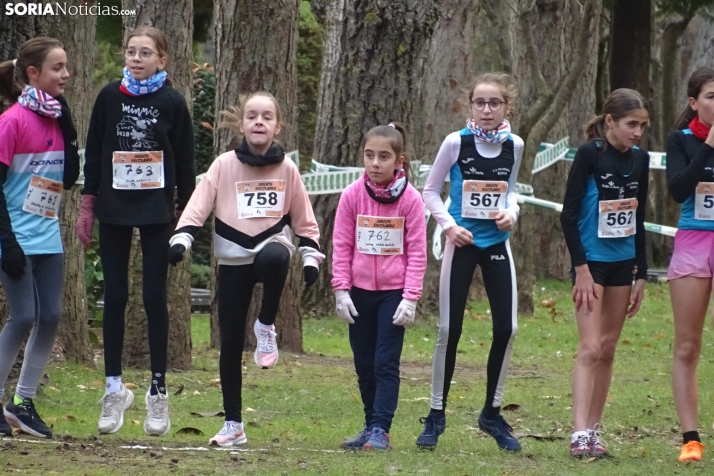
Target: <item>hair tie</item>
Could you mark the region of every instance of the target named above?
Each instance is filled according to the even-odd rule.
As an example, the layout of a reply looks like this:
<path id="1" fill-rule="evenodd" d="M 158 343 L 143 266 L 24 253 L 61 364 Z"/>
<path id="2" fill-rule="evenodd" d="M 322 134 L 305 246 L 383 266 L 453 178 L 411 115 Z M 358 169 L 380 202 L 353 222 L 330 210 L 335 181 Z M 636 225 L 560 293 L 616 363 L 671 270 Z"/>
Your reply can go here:
<path id="1" fill-rule="evenodd" d="M 13 67 L 17 67 L 17 58 L 16 58 L 11 62 L 13 63 Z"/>
<path id="2" fill-rule="evenodd" d="M 393 124 L 395 123 L 390 123 L 389 122 L 388 127 L 394 128 L 396 129 L 395 125 Z"/>

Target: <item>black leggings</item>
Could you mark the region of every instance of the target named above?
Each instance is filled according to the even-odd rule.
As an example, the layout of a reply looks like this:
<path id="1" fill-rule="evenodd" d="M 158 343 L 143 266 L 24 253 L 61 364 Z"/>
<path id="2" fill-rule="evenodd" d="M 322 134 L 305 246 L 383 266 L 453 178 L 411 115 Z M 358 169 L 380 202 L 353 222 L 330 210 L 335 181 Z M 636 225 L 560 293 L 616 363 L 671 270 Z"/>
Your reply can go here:
<path id="1" fill-rule="evenodd" d="M 505 241 L 484 249 L 471 245 L 456 247 L 448 240 L 442 262 L 440 289 L 440 321 L 433 362 L 431 409 L 444 411 L 454 370 L 458 343 L 461 335 L 464 315 L 468 294 L 476 267 L 480 265 L 486 291 L 491 309 L 493 336 L 487 364 L 487 385 L 485 405 L 486 412 L 499 410 L 503 396 L 503 391 L 510 361 L 514 339 L 517 332 L 517 301 L 515 272 L 509 242 Z"/>
<path id="2" fill-rule="evenodd" d="M 105 376 L 119 376 L 123 373 L 121 363 L 125 326 L 125 311 L 128 299 L 128 268 L 133 230 L 132 226 L 99 223 L 99 234 L 100 254 L 104 274 L 105 294 L 103 327 Z M 173 232 L 174 223 L 139 226 L 143 259 L 143 286 L 142 295 L 148 322 L 148 333 L 152 375 L 158 373 L 165 376 L 167 361 L 168 327 L 169 323 L 167 305 L 167 281 L 169 240 Z"/>
<path id="3" fill-rule="evenodd" d="M 255 283 L 263 282 L 263 295 L 261 308 L 258 319 L 262 323 L 266 325 L 274 324 L 288 272 L 290 253 L 285 245 L 275 242 L 266 245 L 256 256 L 252 264 L 235 266 L 231 265 L 219 265 L 217 287 L 218 312 L 221 342 L 220 365 L 220 374 L 225 417 L 226 421 L 241 421 L 242 354 L 244 345 L 247 316 Z"/>

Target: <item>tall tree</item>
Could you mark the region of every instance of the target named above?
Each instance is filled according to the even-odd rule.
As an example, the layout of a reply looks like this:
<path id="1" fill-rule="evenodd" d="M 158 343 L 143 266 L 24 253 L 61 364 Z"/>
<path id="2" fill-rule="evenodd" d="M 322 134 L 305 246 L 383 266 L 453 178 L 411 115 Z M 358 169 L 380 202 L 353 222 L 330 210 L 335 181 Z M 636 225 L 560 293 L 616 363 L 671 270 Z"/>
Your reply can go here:
<path id="1" fill-rule="evenodd" d="M 350 2 L 339 0 L 312 0 L 312 7 L 323 26 L 323 63 L 318 106 L 314 154 L 327 164 L 342 166 L 361 165 L 360 144 L 364 133 L 372 127 L 392 121 L 399 121 L 405 124 L 407 129 L 416 132 L 424 130 L 425 117 L 434 111 L 426 111 L 424 104 L 424 77 L 428 74 L 427 63 L 432 35 L 438 19 L 438 5 L 436 1 L 428 0 L 417 2 L 402 0 L 383 2 L 372 0 L 357 0 Z M 333 226 L 339 195 L 320 195 L 314 201 L 313 206 L 321 233 L 321 248 L 327 256 L 319 279 L 306 296 L 311 308 L 322 314 L 334 312 L 334 301 L 325 297 L 332 296 L 330 267 L 331 263 Z"/>
<path id="2" fill-rule="evenodd" d="M 240 95 L 261 90 L 273 93 L 281 107 L 283 127 L 278 138 L 287 151 L 297 146 L 297 53 L 299 0 L 231 0 L 223 1 L 215 0 L 214 7 L 216 67 L 216 93 L 215 111 L 220 111 L 239 104 Z M 300 297 L 303 288 L 301 259 L 294 256 L 282 296 L 276 322 L 278 347 L 297 352 L 302 352 L 302 327 Z M 246 326 L 246 348 L 254 347 L 256 343 L 252 330 L 262 299 L 262 283 L 255 288 Z M 230 149 L 235 140 L 235 132 L 222 129 L 214 133 L 214 152 L 216 156 Z M 217 322 L 215 272 L 212 293 L 211 344 L 217 348 L 220 344 L 220 335 Z"/>
<path id="3" fill-rule="evenodd" d="M 167 67 L 167 71 L 176 84 L 176 88 L 185 98 L 191 112 L 192 101 L 193 59 L 192 45 L 193 29 L 193 0 L 179 0 L 172 2 L 163 2 L 156 0 L 122 0 L 122 9 L 136 11 L 136 17 L 124 17 L 124 38 L 128 36 L 129 32 L 141 25 L 150 25 L 158 28 L 166 34 L 168 40 L 170 58 Z M 176 267 L 169 267 L 168 284 L 168 306 L 170 318 L 168 352 L 168 368 L 187 370 L 191 365 L 191 347 L 190 259 L 186 259 Z M 147 319 L 142 300 L 142 260 L 137 229 L 135 231 L 130 259 L 129 298 L 126 313 L 126 331 L 124 351 L 124 360 L 130 366 L 147 366 L 149 362 L 148 356 Z"/>
<path id="4" fill-rule="evenodd" d="M 616 0 L 613 7 L 611 33 L 610 76 L 610 89 L 627 88 L 634 89 L 648 97 L 650 83 L 649 74 L 650 68 L 653 0 Z"/>
<path id="5" fill-rule="evenodd" d="M 586 0 L 582 2 L 535 2 L 528 0 L 520 0 L 515 7 L 492 2 L 485 2 L 486 11 L 493 24 L 504 25 L 502 34 L 515 41 L 496 41 L 503 58 L 512 58 L 512 68 L 522 94 L 520 117 L 514 130 L 525 140 L 525 148 L 518 178 L 519 183 L 533 184 L 536 196 L 560 201 L 565 172 L 558 164 L 535 177 L 531 173 L 536 153 L 541 142 L 558 133 L 578 138 L 581 123 L 577 116 L 589 113 L 587 102 L 594 103 L 595 65 L 598 55 L 589 55 L 587 51 L 597 51 L 599 17 L 602 6 L 601 0 Z M 533 290 L 538 269 L 546 262 L 538 257 L 554 259 L 553 274 L 557 275 L 567 264 L 567 258 L 557 219 L 534 207 L 522 205 L 521 214 L 513 238 L 514 259 L 517 271 L 519 303 L 519 312 L 531 314 L 533 310 Z M 564 121 L 564 113 L 573 119 Z"/>

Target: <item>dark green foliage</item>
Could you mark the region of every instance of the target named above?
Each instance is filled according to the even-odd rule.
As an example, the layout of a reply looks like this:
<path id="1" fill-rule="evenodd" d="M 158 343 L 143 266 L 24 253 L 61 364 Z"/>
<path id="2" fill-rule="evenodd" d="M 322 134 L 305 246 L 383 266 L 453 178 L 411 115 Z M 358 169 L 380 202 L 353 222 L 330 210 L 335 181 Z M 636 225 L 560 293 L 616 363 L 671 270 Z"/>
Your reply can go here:
<path id="1" fill-rule="evenodd" d="M 317 113 L 317 98 L 321 72 L 322 54 L 322 43 L 320 27 L 311 9 L 310 2 L 306 0 L 300 0 L 299 34 L 297 58 L 298 80 L 298 97 L 299 109 L 298 140 L 300 156 L 309 159 L 303 163 L 308 163 L 313 153 L 313 143 Z"/>
<path id="2" fill-rule="evenodd" d="M 714 6 L 714 0 L 656 0 L 655 3 L 658 15 L 665 17 L 672 15 L 679 15 L 683 17 L 693 17 L 701 8 Z"/>
<path id="3" fill-rule="evenodd" d="M 196 165 L 198 174 L 205 173 L 213 161 L 213 130 L 215 118 L 214 112 L 215 102 L 215 73 L 212 67 L 207 66 L 198 68 L 194 75 L 193 92 L 193 121 L 196 147 L 195 152 Z M 212 236 L 211 220 L 209 219 L 197 236 L 192 247 L 192 257 L 194 265 L 192 265 L 192 281 L 198 278 L 194 274 L 194 266 L 211 266 L 211 242 Z M 194 286 L 192 283 L 192 287 L 208 287 L 208 283 L 204 286 Z"/>
<path id="4" fill-rule="evenodd" d="M 191 288 L 209 289 L 210 287 L 212 268 L 209 261 L 209 265 L 201 265 L 194 262 L 191 265 Z"/>

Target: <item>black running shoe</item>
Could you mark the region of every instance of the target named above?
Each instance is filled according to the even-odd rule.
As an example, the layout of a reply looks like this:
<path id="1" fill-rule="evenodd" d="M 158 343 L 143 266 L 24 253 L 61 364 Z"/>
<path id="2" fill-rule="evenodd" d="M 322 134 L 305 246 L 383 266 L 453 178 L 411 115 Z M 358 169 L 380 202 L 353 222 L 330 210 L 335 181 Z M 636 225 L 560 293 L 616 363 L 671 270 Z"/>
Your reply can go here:
<path id="1" fill-rule="evenodd" d="M 10 425 L 7 422 L 5 418 L 3 413 L 0 412 L 0 436 L 13 436 L 12 429 Z"/>
<path id="2" fill-rule="evenodd" d="M 14 401 L 10 401 L 5 408 L 4 415 L 10 425 L 15 427 L 26 433 L 42 438 L 52 438 L 52 431 L 39 416 L 36 410 L 32 399 L 26 398 L 19 405 L 15 405 Z"/>
<path id="3" fill-rule="evenodd" d="M 439 436 L 445 431 L 446 425 L 446 418 L 433 415 L 428 416 L 420 419 L 420 422 L 424 424 L 423 430 L 416 440 L 416 445 L 421 449 L 428 449 L 433 450 L 437 445 Z"/>

